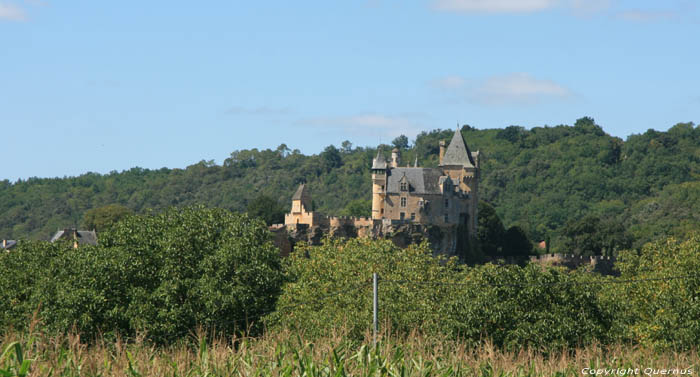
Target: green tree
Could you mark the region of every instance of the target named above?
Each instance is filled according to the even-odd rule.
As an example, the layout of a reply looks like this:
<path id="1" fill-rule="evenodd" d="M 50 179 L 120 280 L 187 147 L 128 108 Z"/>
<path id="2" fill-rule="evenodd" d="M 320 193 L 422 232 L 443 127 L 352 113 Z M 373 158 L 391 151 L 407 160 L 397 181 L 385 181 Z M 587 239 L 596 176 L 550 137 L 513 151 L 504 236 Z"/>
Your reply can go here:
<path id="1" fill-rule="evenodd" d="M 685 349 L 697 348 L 700 344 L 700 285 L 700 234 L 694 233 L 685 241 L 670 238 L 653 242 L 644 246 L 639 253 L 632 251 L 621 252 L 616 265 L 620 268 L 622 280 L 641 280 L 638 283 L 604 287 L 611 300 L 624 303 L 624 308 L 619 314 L 628 339 L 638 344 L 660 348 Z"/>
<path id="2" fill-rule="evenodd" d="M 324 149 L 324 150 L 320 155 L 322 164 L 326 172 L 329 172 L 334 169 L 342 166 L 342 158 L 338 149 L 335 146 L 331 145 Z"/>
<path id="3" fill-rule="evenodd" d="M 505 229 L 493 206 L 484 201 L 480 201 L 478 209 L 479 214 L 478 219 L 477 238 L 483 254 L 488 257 L 498 257 L 503 256 L 503 238 L 505 234 Z"/>
<path id="4" fill-rule="evenodd" d="M 258 217 L 264 220 L 267 225 L 280 224 L 284 224 L 285 209 L 278 201 L 268 196 L 261 194 L 251 201 L 248 205 L 246 211 L 251 217 Z"/>
<path id="5" fill-rule="evenodd" d="M 393 140 L 392 143 L 393 146 L 400 149 L 407 149 L 409 146 L 409 141 L 408 137 L 404 135 L 400 135 Z"/>
<path id="6" fill-rule="evenodd" d="M 505 232 L 503 240 L 503 254 L 507 256 L 511 256 L 524 257 L 532 254 L 533 248 L 532 242 L 528 238 L 523 229 L 518 226 L 512 226 Z"/>
<path id="7" fill-rule="evenodd" d="M 133 214 L 132 210 L 122 205 L 116 204 L 112 204 L 88 210 L 83 216 L 83 225 L 86 229 L 95 230 L 102 232 L 107 230 L 117 222 L 127 216 Z"/>
<path id="8" fill-rule="evenodd" d="M 347 205 L 343 211 L 343 216 L 366 217 L 371 217 L 371 200 L 355 199 L 357 200 L 350 201 Z"/>
<path id="9" fill-rule="evenodd" d="M 589 215 L 579 220 L 568 222 L 563 229 L 562 233 L 565 250 L 576 255 L 588 256 L 599 255 L 613 256 L 618 251 L 631 247 L 631 239 L 622 223 L 612 219 L 603 220 L 593 215 Z"/>
<path id="10" fill-rule="evenodd" d="M 267 228 L 261 220 L 219 209 L 206 209 L 202 207 L 171 208 L 162 213 L 131 216 L 125 218 L 103 233 L 99 245 L 73 249 L 69 242 L 23 242 L 10 253 L 0 253 L 0 299 L 11 304 L 0 306 L 0 327 L 24 328 L 32 312 L 40 308 L 39 316 L 49 331 L 66 332 L 74 326 L 88 339 L 100 334 L 118 334 L 129 337 L 141 332 L 157 343 L 166 343 L 186 337 L 198 326 L 228 334 L 250 332 L 257 335 L 262 329 L 260 318 L 273 310 L 283 279 L 278 249 L 272 244 Z"/>

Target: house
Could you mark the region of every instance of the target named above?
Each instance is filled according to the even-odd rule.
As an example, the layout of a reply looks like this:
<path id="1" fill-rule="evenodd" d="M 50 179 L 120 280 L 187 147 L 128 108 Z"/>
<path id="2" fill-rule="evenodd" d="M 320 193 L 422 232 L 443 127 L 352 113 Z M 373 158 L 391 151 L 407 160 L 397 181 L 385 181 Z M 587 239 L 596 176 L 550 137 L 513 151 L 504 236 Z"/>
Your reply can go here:
<path id="1" fill-rule="evenodd" d="M 7 251 L 9 251 L 9 250 L 17 245 L 17 241 L 15 240 L 7 240 L 3 239 L 2 241 L 1 248 Z"/>
<path id="2" fill-rule="evenodd" d="M 55 242 L 59 240 L 73 240 L 74 249 L 81 245 L 97 245 L 97 236 L 95 230 L 91 231 L 79 230 L 73 228 L 69 229 L 58 230 L 50 240 L 50 242 Z"/>

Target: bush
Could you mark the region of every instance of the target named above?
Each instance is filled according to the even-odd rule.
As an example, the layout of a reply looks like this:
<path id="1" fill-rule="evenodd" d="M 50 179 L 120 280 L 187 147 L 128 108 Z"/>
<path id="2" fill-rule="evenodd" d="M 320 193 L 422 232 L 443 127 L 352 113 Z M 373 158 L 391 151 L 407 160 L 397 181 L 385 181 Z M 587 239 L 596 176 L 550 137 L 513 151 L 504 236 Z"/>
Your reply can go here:
<path id="1" fill-rule="evenodd" d="M 696 234 L 681 242 L 673 238 L 648 244 L 644 246 L 639 254 L 630 250 L 621 254 L 617 263 L 622 273 L 621 279 L 641 280 L 633 284 L 625 284 L 623 288 L 610 287 L 615 290 L 607 294 L 625 302 L 625 309 L 618 314 L 625 323 L 628 331 L 627 336 L 636 343 L 662 348 L 691 349 L 700 345 L 700 272 L 700 234 Z M 666 277 L 677 277 L 671 280 Z"/>
<path id="2" fill-rule="evenodd" d="M 351 239 L 346 241 L 328 239 L 322 246 L 301 248 L 292 255 L 286 268 L 291 281 L 285 285 L 276 312 L 266 319 L 274 327 L 284 327 L 313 336 L 329 333 L 341 327 L 359 340 L 372 326 L 372 272 L 379 273 L 380 324 L 406 336 L 415 330 L 430 334 L 439 333 L 477 343 L 489 337 L 496 345 L 509 348 L 527 345 L 549 349 L 613 340 L 614 334 L 614 311 L 587 285 L 594 276 L 583 274 L 570 274 L 561 270 L 545 270 L 533 265 L 527 267 L 486 265 L 472 268 L 459 269 L 455 262 L 432 257 L 427 243 L 401 250 L 386 240 Z"/>
<path id="3" fill-rule="evenodd" d="M 73 249 L 67 244 L 27 243 L 19 246 L 0 260 L 0 275 L 12 277 L 0 279 L 0 293 L 19 305 L 2 309 L 3 327 L 11 324 L 20 327 L 32 311 L 41 305 L 40 316 L 50 329 L 67 332 L 73 324 L 83 334 L 91 337 L 100 332 L 116 332 L 128 336 L 144 331 L 150 339 L 159 342 L 168 342 L 187 335 L 199 325 L 225 333 L 252 331 L 257 334 L 261 329 L 259 318 L 272 311 L 283 279 L 278 251 L 269 240 L 269 234 L 263 221 L 219 209 L 205 209 L 201 207 L 170 209 L 160 214 L 127 217 L 101 236 L 98 246 Z"/>
<path id="4" fill-rule="evenodd" d="M 615 313 L 607 303 L 600 298 L 590 284 L 600 279 L 586 273 L 570 273 L 562 269 L 544 269 L 537 265 L 530 264 L 524 267 L 514 265 L 502 266 L 489 264 L 464 270 L 462 282 L 464 286 L 452 295 L 450 300 L 444 304 L 450 316 L 444 320 L 444 331 L 476 343 L 485 338 L 491 339 L 495 345 L 508 349 L 518 349 L 524 346 L 549 350 L 597 343 L 608 343 L 615 339 Z"/>
<path id="5" fill-rule="evenodd" d="M 407 332 L 415 328 L 427 331 L 438 328 L 441 299 L 430 299 L 437 293 L 426 291 L 413 294 L 411 285 L 388 282 L 410 280 L 448 281 L 450 268 L 455 266 L 453 261 L 443 265 L 446 261 L 440 258 L 433 258 L 428 244 L 412 245 L 405 249 L 401 249 L 388 240 L 353 239 L 341 240 L 327 238 L 321 246 L 298 246 L 286 262 L 286 271 L 290 280 L 284 287 L 276 312 L 266 318 L 271 327 L 286 327 L 293 331 L 303 331 L 310 336 L 317 336 L 342 327 L 355 339 L 360 340 L 371 326 L 372 318 L 372 273 L 377 272 L 381 278 L 380 289 L 380 317 L 383 325 L 390 325 L 393 330 Z"/>

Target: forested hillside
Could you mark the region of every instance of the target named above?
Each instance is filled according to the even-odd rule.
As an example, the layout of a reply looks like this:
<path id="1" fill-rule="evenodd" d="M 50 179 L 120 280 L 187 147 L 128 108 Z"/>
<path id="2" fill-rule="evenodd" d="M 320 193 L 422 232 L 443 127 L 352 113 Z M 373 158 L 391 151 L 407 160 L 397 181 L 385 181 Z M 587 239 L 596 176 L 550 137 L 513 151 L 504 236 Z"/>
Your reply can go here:
<path id="1" fill-rule="evenodd" d="M 590 224 L 624 233 L 636 247 L 661 235 L 674 235 L 682 238 L 692 229 L 698 229 L 700 224 L 700 129 L 692 123 L 679 123 L 666 132 L 650 130 L 640 135 L 633 135 L 624 140 L 608 135 L 590 118 L 581 118 L 573 126 L 537 127 L 529 130 L 516 126 L 499 129 L 477 130 L 466 125 L 461 129 L 471 149 L 483 152 L 481 198 L 494 206 L 506 226 L 520 225 L 532 240 L 551 238 L 554 252 L 572 246 L 561 236 L 566 233 L 570 240 L 575 238 L 576 231 Z M 111 204 L 121 204 L 137 212 L 199 203 L 243 212 L 252 200 L 262 195 L 271 196 L 288 209 L 291 196 L 299 182 L 306 182 L 311 189 L 316 209 L 331 214 L 353 214 L 370 200 L 370 165 L 377 148 L 354 147 L 348 141 L 339 146 L 328 146 L 321 154 L 308 156 L 282 145 L 275 150 L 236 150 L 221 165 L 205 161 L 180 169 L 151 170 L 138 168 L 103 175 L 92 173 L 66 178 L 31 178 L 16 182 L 0 181 L 0 238 L 19 238 L 46 239 L 59 228 L 83 225 L 85 211 Z M 393 143 L 402 149 L 402 162 L 412 164 L 416 155 L 421 166 L 436 166 L 438 156 L 438 140 L 451 138 L 452 130 L 434 130 L 421 133 L 411 146 L 405 137 L 398 137 Z M 386 145 L 381 148 L 387 156 L 392 146 Z"/>

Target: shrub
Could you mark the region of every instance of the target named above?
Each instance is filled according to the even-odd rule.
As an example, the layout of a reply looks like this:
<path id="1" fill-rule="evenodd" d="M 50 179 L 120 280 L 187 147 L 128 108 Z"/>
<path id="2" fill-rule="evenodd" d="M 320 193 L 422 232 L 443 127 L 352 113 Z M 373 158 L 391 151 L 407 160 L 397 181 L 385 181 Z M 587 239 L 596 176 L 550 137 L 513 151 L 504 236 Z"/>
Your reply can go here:
<path id="1" fill-rule="evenodd" d="M 371 328 L 372 314 L 371 272 L 379 273 L 380 323 L 397 333 L 407 335 L 415 330 L 428 334 L 439 333 L 476 343 L 489 338 L 498 346 L 512 348 L 526 345 L 550 349 L 612 340 L 616 332 L 614 313 L 589 285 L 595 277 L 583 273 L 571 274 L 563 270 L 547 269 L 532 265 L 528 267 L 487 265 L 461 269 L 453 261 L 432 257 L 427 243 L 402 249 L 385 240 L 352 239 L 347 241 L 327 239 L 322 246 L 301 248 L 291 256 L 286 267 L 291 280 L 285 285 L 276 312 L 266 319 L 274 327 L 286 327 L 294 331 L 303 331 L 312 336 L 326 334 L 341 327 L 359 340 Z"/>
<path id="2" fill-rule="evenodd" d="M 641 281 L 633 284 L 627 284 L 607 294 L 627 303 L 625 309 L 619 313 L 621 320 L 626 323 L 628 331 L 627 336 L 636 343 L 664 348 L 687 349 L 700 346 L 700 259 L 700 234 L 696 233 L 683 242 L 673 238 L 648 244 L 644 246 L 639 254 L 629 251 L 621 253 L 618 264 L 622 274 L 621 279 L 633 279 Z M 666 277 L 677 277 L 671 280 Z"/>
<path id="3" fill-rule="evenodd" d="M 270 241 L 266 227 L 262 221 L 220 209 L 191 208 L 169 209 L 162 213 L 127 217 L 102 235 L 98 246 L 73 249 L 67 244 L 26 243 L 2 258 L 0 276 L 9 273 L 14 277 L 0 280 L 0 291 L 20 306 L 3 309 L 3 326 L 8 324 L 21 325 L 28 315 L 41 304 L 41 317 L 52 330 L 67 331 L 73 325 L 84 335 L 93 336 L 100 332 L 116 332 L 128 336 L 144 331 L 153 341 L 167 342 L 187 335 L 199 325 L 225 333 L 251 331 L 255 333 L 261 330 L 259 318 L 273 309 L 283 279 L 278 251 Z"/>

